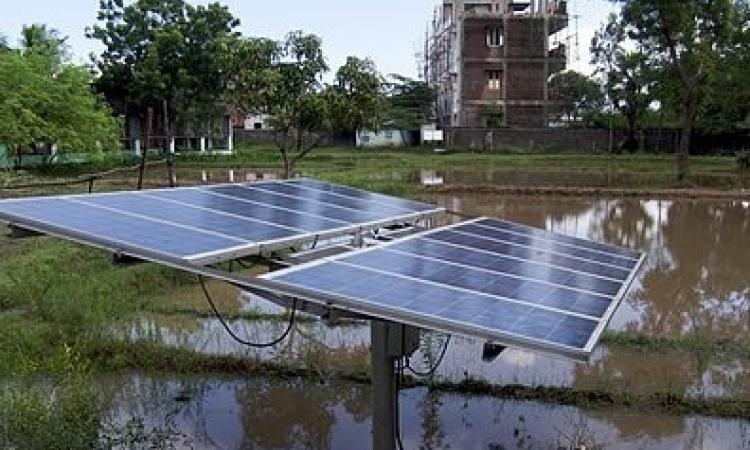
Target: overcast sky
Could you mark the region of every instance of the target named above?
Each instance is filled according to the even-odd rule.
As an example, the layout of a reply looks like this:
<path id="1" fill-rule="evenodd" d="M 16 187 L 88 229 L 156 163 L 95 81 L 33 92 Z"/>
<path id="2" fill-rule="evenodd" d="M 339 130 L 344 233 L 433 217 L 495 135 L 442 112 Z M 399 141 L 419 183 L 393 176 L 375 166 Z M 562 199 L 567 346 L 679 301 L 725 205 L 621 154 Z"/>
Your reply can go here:
<path id="1" fill-rule="evenodd" d="M 425 27 L 438 0 L 296 0 L 274 1 L 246 0 L 222 0 L 242 22 L 241 31 L 246 34 L 282 38 L 287 31 L 300 29 L 323 37 L 325 53 L 331 67 L 336 68 L 344 61 L 347 55 L 370 56 L 383 74 L 399 73 L 411 76 L 417 76 L 416 53 L 422 50 Z M 0 0 L 0 33 L 12 43 L 17 42 L 22 24 L 45 23 L 67 34 L 76 62 L 88 62 L 88 54 L 100 50 L 96 43 L 84 37 L 85 28 L 95 22 L 99 0 Z M 589 45 L 594 32 L 615 8 L 608 0 L 569 0 L 569 10 L 578 16 L 579 52 L 572 51 L 571 68 L 589 73 Z M 575 30 L 575 21 L 571 19 L 571 33 Z M 194 3 L 209 3 L 202 0 Z"/>

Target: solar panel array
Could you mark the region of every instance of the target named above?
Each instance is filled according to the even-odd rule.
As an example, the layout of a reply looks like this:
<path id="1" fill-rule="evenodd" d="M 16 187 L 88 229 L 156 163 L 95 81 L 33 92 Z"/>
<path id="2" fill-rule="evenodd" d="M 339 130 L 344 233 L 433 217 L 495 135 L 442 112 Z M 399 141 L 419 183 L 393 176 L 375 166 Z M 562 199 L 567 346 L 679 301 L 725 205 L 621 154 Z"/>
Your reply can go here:
<path id="1" fill-rule="evenodd" d="M 268 279 L 283 285 L 308 292 L 308 299 L 350 309 L 357 312 L 421 327 L 483 338 L 506 345 L 549 352 L 578 359 L 587 359 L 623 297 L 643 259 L 639 253 L 626 249 L 561 235 L 509 222 L 483 218 L 450 227 L 435 230 L 383 245 L 327 259 L 269 275 Z"/>
<path id="2" fill-rule="evenodd" d="M 115 193 L 5 200 L 0 202 L 0 220 L 45 233 L 53 234 L 125 253 L 131 250 L 140 255 L 144 251 L 177 258 L 195 264 L 205 264 L 256 254 L 263 248 L 270 249 L 394 223 L 404 223 L 435 215 L 442 211 L 434 206 L 312 180 L 296 180 Z"/>

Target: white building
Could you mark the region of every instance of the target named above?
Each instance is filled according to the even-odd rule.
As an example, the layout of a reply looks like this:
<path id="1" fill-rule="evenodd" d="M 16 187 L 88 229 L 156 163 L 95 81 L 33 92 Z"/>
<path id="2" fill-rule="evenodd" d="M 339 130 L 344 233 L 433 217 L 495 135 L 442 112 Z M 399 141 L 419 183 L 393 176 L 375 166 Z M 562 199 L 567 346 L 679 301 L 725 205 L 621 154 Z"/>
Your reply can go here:
<path id="1" fill-rule="evenodd" d="M 356 143 L 357 147 L 402 147 L 407 145 L 404 134 L 401 130 L 387 128 L 378 131 L 364 130 L 358 131 L 356 135 Z"/>

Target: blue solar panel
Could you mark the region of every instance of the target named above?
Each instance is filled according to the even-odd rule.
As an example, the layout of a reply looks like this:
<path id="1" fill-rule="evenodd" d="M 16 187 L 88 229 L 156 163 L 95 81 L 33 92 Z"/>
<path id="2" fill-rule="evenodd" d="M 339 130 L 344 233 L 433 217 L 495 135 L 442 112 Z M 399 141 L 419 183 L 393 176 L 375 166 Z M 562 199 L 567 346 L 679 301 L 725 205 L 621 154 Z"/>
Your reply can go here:
<path id="1" fill-rule="evenodd" d="M 629 250 L 566 237 L 490 219 L 477 220 L 412 236 L 392 243 L 366 249 L 268 275 L 269 280 L 309 292 L 309 300 L 422 327 L 481 337 L 511 346 L 545 351 L 579 359 L 587 358 L 625 293 L 643 259 L 641 255 Z"/>
<path id="2" fill-rule="evenodd" d="M 403 212 L 429 210 L 433 206 L 422 203 L 361 190 L 348 187 L 330 184 L 308 179 L 303 179 L 299 180 L 291 180 L 289 184 L 315 190 L 334 193 L 342 196 L 355 198 L 378 203 L 390 207 L 395 208 Z"/>
<path id="3" fill-rule="evenodd" d="M 378 195 L 353 195 L 358 191 L 311 180 L 224 185 L 134 192 L 19 199 L 0 201 L 0 220 L 20 226 L 92 244 L 122 253 L 155 254 L 179 258 L 194 264 L 205 264 L 232 259 L 299 243 L 397 223 L 412 222 L 439 214 L 443 210 L 429 205 Z"/>
<path id="4" fill-rule="evenodd" d="M 218 249 L 237 249 L 245 244 L 243 240 L 188 228 L 176 227 L 157 221 L 127 214 L 119 213 L 75 201 L 52 198 L 36 199 L 33 203 L 25 202 L 2 203 L 2 215 L 24 218 L 22 222 L 37 230 L 53 223 L 56 230 L 80 230 L 75 233 L 111 242 L 111 249 L 116 250 L 124 243 L 177 257 L 187 257 L 214 252 Z"/>

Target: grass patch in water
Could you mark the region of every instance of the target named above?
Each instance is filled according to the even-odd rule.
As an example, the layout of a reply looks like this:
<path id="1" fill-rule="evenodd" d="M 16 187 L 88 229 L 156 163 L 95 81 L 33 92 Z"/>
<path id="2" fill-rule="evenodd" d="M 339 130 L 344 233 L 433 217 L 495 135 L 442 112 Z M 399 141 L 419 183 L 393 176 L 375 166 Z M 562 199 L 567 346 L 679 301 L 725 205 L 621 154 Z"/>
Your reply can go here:
<path id="1" fill-rule="evenodd" d="M 555 387 L 532 387 L 517 385 L 497 385 L 469 378 L 459 382 L 417 379 L 406 375 L 402 387 L 427 387 L 437 391 L 522 400 L 535 400 L 590 409 L 617 407 L 633 409 L 646 412 L 685 415 L 698 414 L 707 416 L 750 419 L 750 401 L 735 399 L 711 398 L 693 398 L 678 392 L 662 391 L 643 394 L 635 394 L 625 391 L 583 390 Z M 94 353 L 88 355 L 99 370 L 120 372 L 135 370 L 153 373 L 188 374 L 231 374 L 287 378 L 300 377 L 319 381 L 323 378 L 340 380 L 358 383 L 371 383 L 367 370 L 337 370 L 325 372 L 315 366 L 299 367 L 230 355 L 208 355 L 191 349 L 172 347 L 150 342 L 132 342 L 108 341 L 101 343 Z"/>
<path id="2" fill-rule="evenodd" d="M 691 353 L 699 353 L 717 356 L 729 356 L 750 359 L 750 342 L 742 338 L 737 340 L 725 339 L 714 339 L 709 336 L 694 335 L 676 336 L 655 336 L 639 333 L 629 332 L 607 331 L 603 336 L 601 342 L 609 346 L 625 347 L 637 349 L 644 352 L 656 352 L 685 351 Z"/>

